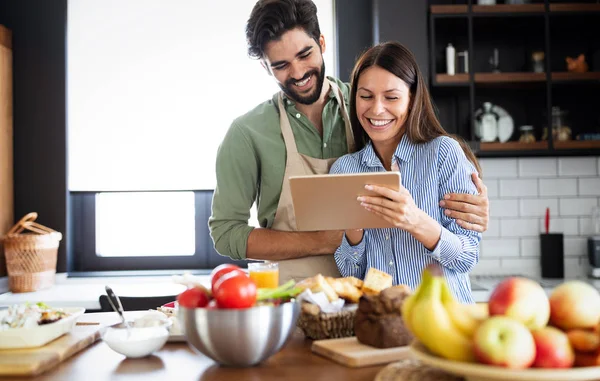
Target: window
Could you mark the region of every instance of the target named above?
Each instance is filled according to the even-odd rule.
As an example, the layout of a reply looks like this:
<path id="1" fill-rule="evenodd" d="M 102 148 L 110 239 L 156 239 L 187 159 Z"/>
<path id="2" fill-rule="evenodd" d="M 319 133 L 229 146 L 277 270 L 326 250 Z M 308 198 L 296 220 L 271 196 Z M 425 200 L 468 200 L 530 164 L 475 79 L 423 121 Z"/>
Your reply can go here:
<path id="1" fill-rule="evenodd" d="M 273 95 L 279 89 L 259 63 L 247 57 L 244 27 L 255 0 L 242 0 L 232 7 L 230 2 L 186 0 L 69 0 L 68 5 L 67 52 L 68 185 L 72 200 L 72 217 L 75 240 L 75 264 L 78 270 L 95 270 L 211 267 L 214 262 L 227 260 L 215 254 L 206 226 L 215 182 L 214 167 L 217 148 L 232 120 Z M 335 43 L 332 0 L 316 0 L 322 32 L 326 38 L 325 62 L 328 75 L 335 75 Z"/>

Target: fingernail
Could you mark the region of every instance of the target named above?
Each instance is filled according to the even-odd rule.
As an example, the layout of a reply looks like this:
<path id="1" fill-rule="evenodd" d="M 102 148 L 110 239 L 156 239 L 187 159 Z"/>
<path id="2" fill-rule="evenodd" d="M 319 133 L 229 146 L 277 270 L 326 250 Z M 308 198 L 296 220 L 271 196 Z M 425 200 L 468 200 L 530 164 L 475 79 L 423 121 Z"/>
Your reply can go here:
<path id="1" fill-rule="evenodd" d="M 445 210 L 444 213 L 444 214 L 448 216 L 452 213 L 448 210 Z"/>
<path id="2" fill-rule="evenodd" d="M 448 194 L 444 196 L 444 199 L 448 200 L 449 198 L 450 200 L 450 194 L 449 196 Z"/>
<path id="3" fill-rule="evenodd" d="M 445 201 L 441 200 L 443 201 L 440 201 L 439 205 L 442 207 L 444 207 L 446 205 Z"/>
<path id="4" fill-rule="evenodd" d="M 360 197 L 357 197 L 357 200 L 361 202 L 365 200 L 364 199 L 362 196 L 358 196 Z"/>
<path id="5" fill-rule="evenodd" d="M 370 185 L 365 185 L 365 189 L 370 190 L 371 190 L 374 188 Z"/>
<path id="6" fill-rule="evenodd" d="M 361 202 L 361 206 L 366 207 L 364 208 L 368 208 L 367 204 L 363 202 Z"/>

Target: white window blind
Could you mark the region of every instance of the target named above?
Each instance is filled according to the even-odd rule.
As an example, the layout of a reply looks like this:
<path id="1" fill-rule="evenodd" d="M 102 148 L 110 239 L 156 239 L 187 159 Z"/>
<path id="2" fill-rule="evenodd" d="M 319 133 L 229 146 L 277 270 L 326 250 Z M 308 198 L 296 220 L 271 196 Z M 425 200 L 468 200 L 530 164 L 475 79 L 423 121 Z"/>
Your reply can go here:
<path id="1" fill-rule="evenodd" d="M 255 0 L 220 1 L 176 0 L 69 0 L 68 5 L 67 81 L 68 97 L 68 183 L 70 191 L 171 190 L 190 190 L 213 189 L 215 185 L 215 159 L 217 148 L 232 120 L 271 97 L 279 88 L 257 61 L 248 58 L 245 37 L 245 25 Z M 336 49 L 334 31 L 333 0 L 316 0 L 321 29 L 327 44 L 325 56 L 327 75 L 335 75 L 334 53 Z"/>

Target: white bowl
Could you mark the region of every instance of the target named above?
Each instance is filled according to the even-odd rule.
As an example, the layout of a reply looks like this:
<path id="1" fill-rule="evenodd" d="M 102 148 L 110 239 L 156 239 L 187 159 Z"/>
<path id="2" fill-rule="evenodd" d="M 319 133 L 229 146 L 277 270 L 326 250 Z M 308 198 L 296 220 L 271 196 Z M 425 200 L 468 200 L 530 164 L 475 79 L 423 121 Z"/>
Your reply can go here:
<path id="1" fill-rule="evenodd" d="M 410 346 L 411 351 L 415 358 L 430 366 L 438 368 L 455 375 L 464 377 L 468 381 L 583 381 L 596 380 L 600 379 L 600 366 L 584 367 L 578 367 L 566 369 L 553 369 L 531 368 L 520 370 L 474 363 L 458 362 L 442 358 L 433 354 L 426 349 L 423 344 L 417 341 L 413 341 Z"/>
<path id="2" fill-rule="evenodd" d="M 24 328 L 12 328 L 0 331 L 0 349 L 32 348 L 42 346 L 72 330 L 77 319 L 85 312 L 85 308 L 79 307 L 74 307 L 61 309 L 70 315 L 55 322 L 47 324 Z M 0 320 L 8 313 L 8 309 L 0 312 Z"/>
<path id="3" fill-rule="evenodd" d="M 147 356 L 161 349 L 169 338 L 169 330 L 173 321 L 165 319 L 155 325 L 145 326 L 141 327 L 133 325 L 129 328 L 120 323 L 106 328 L 103 332 L 102 337 L 103 341 L 114 351 L 124 355 L 129 358 L 139 358 Z"/>

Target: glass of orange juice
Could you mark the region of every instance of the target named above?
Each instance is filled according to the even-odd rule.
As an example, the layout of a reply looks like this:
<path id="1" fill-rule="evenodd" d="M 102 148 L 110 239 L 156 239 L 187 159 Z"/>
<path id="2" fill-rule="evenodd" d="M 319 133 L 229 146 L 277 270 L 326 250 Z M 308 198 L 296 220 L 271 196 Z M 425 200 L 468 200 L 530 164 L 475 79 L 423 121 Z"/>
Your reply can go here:
<path id="1" fill-rule="evenodd" d="M 250 263 L 248 265 L 249 277 L 254 280 L 258 288 L 277 288 L 279 285 L 279 274 L 278 263 L 276 262 L 264 261 L 266 262 Z"/>

